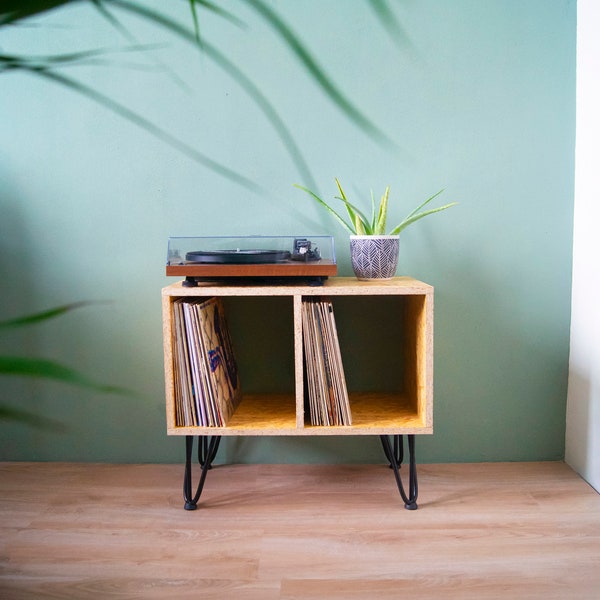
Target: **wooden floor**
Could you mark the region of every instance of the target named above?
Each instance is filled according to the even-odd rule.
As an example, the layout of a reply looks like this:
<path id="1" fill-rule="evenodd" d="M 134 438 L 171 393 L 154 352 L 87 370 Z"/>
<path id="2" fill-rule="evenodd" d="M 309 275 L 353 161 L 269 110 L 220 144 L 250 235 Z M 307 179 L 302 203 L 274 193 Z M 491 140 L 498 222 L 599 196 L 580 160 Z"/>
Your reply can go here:
<path id="1" fill-rule="evenodd" d="M 424 465 L 419 466 L 419 511 L 405 511 L 391 471 L 385 465 L 349 466 L 252 465 L 216 466 L 209 474 L 199 510 L 183 511 L 181 465 L 111 465 L 0 463 L 0 596 L 2 600 L 55 598 L 218 599 L 399 599 L 527 599 L 594 600 L 600 598 L 600 496 L 563 463 Z"/>

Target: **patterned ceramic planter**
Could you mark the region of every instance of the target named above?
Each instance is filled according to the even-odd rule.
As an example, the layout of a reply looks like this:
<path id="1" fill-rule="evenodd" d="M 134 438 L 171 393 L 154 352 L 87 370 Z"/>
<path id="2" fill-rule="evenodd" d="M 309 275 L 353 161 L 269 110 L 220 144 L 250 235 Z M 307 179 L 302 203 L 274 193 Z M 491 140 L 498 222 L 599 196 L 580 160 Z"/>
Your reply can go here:
<path id="1" fill-rule="evenodd" d="M 368 236 L 364 235 L 350 235 L 351 260 L 353 269 L 356 276 L 359 280 L 382 279 L 388 279 L 394 276 L 397 268 L 399 253 L 399 235 Z"/>

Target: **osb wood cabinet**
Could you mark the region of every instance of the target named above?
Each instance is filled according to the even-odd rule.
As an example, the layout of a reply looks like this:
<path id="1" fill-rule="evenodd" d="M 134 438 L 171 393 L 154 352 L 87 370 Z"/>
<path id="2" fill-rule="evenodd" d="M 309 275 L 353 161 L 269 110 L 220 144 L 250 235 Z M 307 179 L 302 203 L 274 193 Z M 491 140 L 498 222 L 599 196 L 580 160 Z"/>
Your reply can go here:
<path id="1" fill-rule="evenodd" d="M 180 281 L 162 289 L 162 297 L 167 433 L 171 435 L 198 436 L 271 436 L 365 435 L 395 436 L 433 433 L 433 287 L 410 277 L 399 277 L 382 281 L 360 281 L 354 278 L 336 277 L 325 280 L 322 286 L 298 285 L 248 285 L 201 283 L 196 287 L 185 287 Z M 278 297 L 290 319 L 293 333 L 289 342 L 293 347 L 289 389 L 282 393 L 273 393 L 268 386 L 243 395 L 238 408 L 225 427 L 183 427 L 176 424 L 173 325 L 173 302 L 180 297 L 212 297 L 235 298 L 238 307 L 246 299 L 263 300 Z M 302 313 L 302 299 L 319 296 L 333 301 L 347 382 L 352 421 L 351 426 L 314 426 L 310 424 L 305 393 L 306 371 L 304 365 Z M 344 346 L 344 328 L 354 328 L 353 322 L 342 323 L 337 318 L 337 302 L 343 301 L 345 308 L 359 302 L 368 311 L 355 317 L 376 330 L 386 331 L 394 326 L 398 332 L 391 351 L 392 356 L 377 357 L 378 348 L 372 337 L 368 348 Z M 361 369 L 360 357 L 368 354 L 373 364 L 385 363 L 385 369 L 371 378 L 370 389 L 353 389 L 348 375 L 347 358 L 352 357 L 352 373 Z M 232 331 L 234 347 L 254 343 L 252 339 L 239 339 Z M 354 345 L 363 346 L 359 339 Z M 244 378 L 240 383 L 244 391 Z"/>

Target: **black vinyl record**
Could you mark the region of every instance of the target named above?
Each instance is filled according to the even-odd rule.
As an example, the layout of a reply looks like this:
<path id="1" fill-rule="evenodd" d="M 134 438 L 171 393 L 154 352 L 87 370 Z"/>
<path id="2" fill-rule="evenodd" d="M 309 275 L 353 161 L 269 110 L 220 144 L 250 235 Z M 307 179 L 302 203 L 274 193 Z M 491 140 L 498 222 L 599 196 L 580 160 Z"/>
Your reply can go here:
<path id="1" fill-rule="evenodd" d="M 290 252 L 286 251 L 255 249 L 257 250 L 244 250 L 237 249 L 233 250 L 203 251 L 195 251 L 186 253 L 186 261 L 193 263 L 212 264 L 264 264 L 282 262 L 286 261 L 290 259 Z"/>

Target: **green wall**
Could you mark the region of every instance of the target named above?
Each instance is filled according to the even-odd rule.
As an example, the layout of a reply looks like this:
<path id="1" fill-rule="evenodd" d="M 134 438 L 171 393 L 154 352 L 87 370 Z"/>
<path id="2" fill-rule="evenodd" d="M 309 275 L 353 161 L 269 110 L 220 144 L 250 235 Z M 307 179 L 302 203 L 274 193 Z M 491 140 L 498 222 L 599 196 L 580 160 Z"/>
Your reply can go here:
<path id="1" fill-rule="evenodd" d="M 0 72 L 0 263 L 2 295 L 1 320 L 75 301 L 97 301 L 44 324 L 0 333 L 0 353 L 47 357 L 67 364 L 99 381 L 133 389 L 134 395 L 98 393 L 50 381 L 2 377 L 2 401 L 61 421 L 64 431 L 48 431 L 8 422 L 0 425 L 0 460 L 182 461 L 184 440 L 165 436 L 160 289 L 174 280 L 163 276 L 169 235 L 335 234 L 340 275 L 351 275 L 346 234 L 292 184 L 311 184 L 331 199 L 336 175 L 353 196 L 368 198 L 391 184 L 393 222 L 442 187 L 444 202 L 459 201 L 461 205 L 419 223 L 402 234 L 399 272 L 435 285 L 435 433 L 418 441 L 421 462 L 559 459 L 563 457 L 569 334 L 573 185 L 576 7 L 574 0 L 426 0 L 389 3 L 403 34 L 383 27 L 368 1 L 266 0 L 306 44 L 337 88 L 394 142 L 391 146 L 372 138 L 334 104 L 277 34 L 245 0 L 219 3 L 244 22 L 243 28 L 217 15 L 200 12 L 200 31 L 205 41 L 231 59 L 270 102 L 294 138 L 306 167 L 290 154 L 275 126 L 235 77 L 173 33 L 123 11 L 112 12 L 132 36 L 129 40 L 89 3 L 76 3 L 20 25 L 0 28 L 2 53 L 42 55 L 143 45 L 143 49 L 108 54 L 56 70 L 131 109 L 174 138 L 253 182 L 261 191 L 237 183 L 89 97 L 38 75 L 17 70 Z M 378 461 L 383 457 L 376 438 L 227 439 L 219 457 L 226 461 L 317 462 Z M 144 2 L 190 29 L 189 3 Z M 374 328 L 382 327 L 376 314 L 363 315 Z"/>

